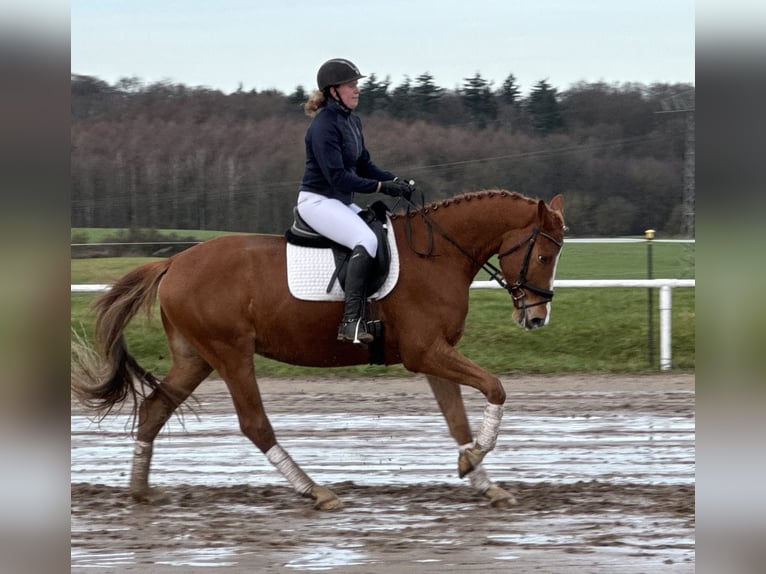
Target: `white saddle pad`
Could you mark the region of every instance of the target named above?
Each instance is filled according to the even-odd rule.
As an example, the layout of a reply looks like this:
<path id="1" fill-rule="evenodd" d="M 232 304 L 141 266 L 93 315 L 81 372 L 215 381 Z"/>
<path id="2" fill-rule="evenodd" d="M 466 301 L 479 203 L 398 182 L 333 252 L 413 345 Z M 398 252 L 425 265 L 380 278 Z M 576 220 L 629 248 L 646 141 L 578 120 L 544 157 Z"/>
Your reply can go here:
<path id="1" fill-rule="evenodd" d="M 291 294 L 298 299 L 314 301 L 344 301 L 344 294 L 337 280 L 333 283 L 331 291 L 327 293 L 327 287 L 335 270 L 335 264 L 332 250 L 328 248 L 319 249 L 299 246 L 288 243 L 286 251 L 288 286 Z M 385 281 L 378 291 L 368 296 L 368 299 L 382 299 L 392 290 L 398 280 L 399 270 L 399 258 L 391 221 L 387 218 L 387 227 L 389 231 L 387 238 L 391 258 L 389 273 Z"/>

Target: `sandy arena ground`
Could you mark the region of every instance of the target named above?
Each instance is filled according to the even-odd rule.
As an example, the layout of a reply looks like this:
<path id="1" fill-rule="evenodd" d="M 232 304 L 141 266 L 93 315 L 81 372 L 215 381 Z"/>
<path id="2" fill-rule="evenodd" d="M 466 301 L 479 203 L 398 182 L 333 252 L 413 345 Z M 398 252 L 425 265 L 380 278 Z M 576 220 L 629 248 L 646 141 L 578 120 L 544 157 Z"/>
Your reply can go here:
<path id="1" fill-rule="evenodd" d="M 315 512 L 309 500 L 298 497 L 258 450 L 241 436 L 225 386 L 221 381 L 206 381 L 195 394 L 199 401 L 181 422 L 175 418 L 156 441 L 151 481 L 169 495 L 162 505 L 135 504 L 127 491 L 132 449 L 125 416 L 113 416 L 96 425 L 77 404 L 72 404 L 71 572 L 76 573 L 117 572 L 165 573 L 208 572 L 255 573 L 324 571 L 342 573 L 510 572 L 519 573 L 694 573 L 695 516 L 694 377 L 686 373 L 639 376 L 567 376 L 503 378 L 508 399 L 497 448 L 484 460 L 489 476 L 516 495 L 520 504 L 509 509 L 493 509 L 456 474 L 457 452 L 424 379 L 330 380 L 260 380 L 266 407 L 281 444 L 316 482 L 333 488 L 346 505 L 336 512 Z M 486 401 L 474 390 L 463 391 L 473 426 L 477 428 Z"/>

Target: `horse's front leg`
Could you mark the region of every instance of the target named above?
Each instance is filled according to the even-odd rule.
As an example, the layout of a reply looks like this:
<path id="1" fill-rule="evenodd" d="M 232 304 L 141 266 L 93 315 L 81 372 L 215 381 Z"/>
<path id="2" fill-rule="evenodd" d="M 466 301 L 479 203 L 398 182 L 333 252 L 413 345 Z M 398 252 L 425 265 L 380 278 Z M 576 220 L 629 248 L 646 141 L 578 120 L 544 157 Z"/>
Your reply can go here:
<path id="1" fill-rule="evenodd" d="M 428 382 L 447 423 L 451 435 L 459 446 L 461 452 L 474 446 L 473 437 L 465 409 L 460 387 L 457 383 L 431 375 L 427 375 Z M 466 475 L 473 488 L 489 499 L 492 506 L 498 508 L 504 508 L 517 503 L 513 495 L 499 486 L 490 479 L 482 464 L 478 464 L 475 468 Z"/>
<path id="2" fill-rule="evenodd" d="M 500 428 L 506 394 L 499 379 L 459 353 L 456 349 L 445 340 L 438 340 L 425 348 L 415 345 L 410 347 L 402 342 L 401 346 L 403 363 L 408 369 L 476 388 L 484 394 L 488 401 L 480 428 L 475 440 L 471 446 L 461 451 L 458 460 L 458 471 L 461 478 L 466 476 L 478 467 L 487 453 L 494 449 Z"/>
<path id="3" fill-rule="evenodd" d="M 463 478 L 479 466 L 486 455 L 495 448 L 503 413 L 503 404 L 498 404 L 488 403 L 485 408 L 481 425 L 479 431 L 473 444 L 461 450 L 458 460 L 459 477 Z"/>

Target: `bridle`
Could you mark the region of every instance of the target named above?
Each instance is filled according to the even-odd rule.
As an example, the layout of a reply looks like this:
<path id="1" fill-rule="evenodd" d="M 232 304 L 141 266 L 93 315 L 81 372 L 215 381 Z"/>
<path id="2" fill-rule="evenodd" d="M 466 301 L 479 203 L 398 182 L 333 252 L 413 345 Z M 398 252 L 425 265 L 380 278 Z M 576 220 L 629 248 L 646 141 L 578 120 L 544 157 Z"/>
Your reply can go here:
<path id="1" fill-rule="evenodd" d="M 514 307 L 525 313 L 527 308 L 549 303 L 553 298 L 555 292 L 530 283 L 526 277 L 529 267 L 532 250 L 538 236 L 545 237 L 561 249 L 563 243 L 554 237 L 535 226 L 527 237 L 518 243 L 498 254 L 498 260 L 519 250 L 526 245 L 527 247 L 519 273 L 515 282 L 509 285 L 505 279 L 501 269 L 489 262 L 482 263 L 478 261 L 453 238 L 424 213 L 424 210 L 416 208 L 416 212 L 420 213 L 429 228 L 429 245 L 427 253 L 422 253 L 416 250 L 412 243 L 409 211 L 410 213 L 410 205 L 416 205 L 408 200 L 405 230 L 408 245 L 418 256 L 427 257 L 432 255 L 433 247 L 433 241 L 432 234 L 434 229 L 445 239 L 458 249 L 465 256 L 482 269 L 501 287 L 507 291 L 512 299 Z M 540 301 L 530 304 L 526 304 L 526 291 L 530 291 L 542 297 Z"/>
<path id="2" fill-rule="evenodd" d="M 538 235 L 549 240 L 560 248 L 564 244 L 535 225 L 529 236 L 515 245 L 498 254 L 498 260 L 520 249 L 526 244 L 527 247 L 517 280 L 509 286 L 502 275 L 502 271 L 490 263 L 485 263 L 482 267 L 494 280 L 510 294 L 516 308 L 526 309 L 535 306 L 549 303 L 553 298 L 554 294 L 552 290 L 543 288 L 529 283 L 526 277 L 529 266 L 532 251 Z M 525 289 L 541 296 L 542 300 L 528 305 L 524 300 L 526 296 Z"/>

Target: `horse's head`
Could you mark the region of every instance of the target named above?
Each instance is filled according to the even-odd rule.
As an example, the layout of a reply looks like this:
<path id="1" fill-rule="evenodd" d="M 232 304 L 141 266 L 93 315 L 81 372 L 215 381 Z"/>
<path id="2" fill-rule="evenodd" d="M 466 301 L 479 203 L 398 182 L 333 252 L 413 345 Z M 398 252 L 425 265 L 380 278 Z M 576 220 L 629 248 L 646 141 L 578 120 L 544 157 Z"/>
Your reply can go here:
<path id="1" fill-rule="evenodd" d="M 542 200 L 538 201 L 536 220 L 524 237 L 520 240 L 518 230 L 505 234 L 498 255 L 502 272 L 508 284 L 508 289 L 512 297 L 514 306 L 513 317 L 517 323 L 527 329 L 533 329 L 546 325 L 550 318 L 550 303 L 553 296 L 553 285 L 558 259 L 564 240 L 563 197 L 557 194 L 548 205 Z"/>

